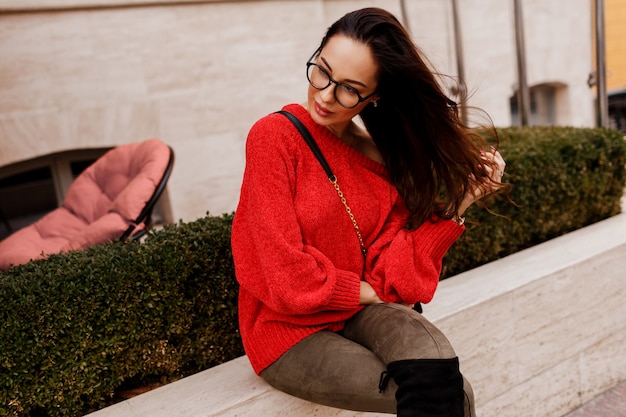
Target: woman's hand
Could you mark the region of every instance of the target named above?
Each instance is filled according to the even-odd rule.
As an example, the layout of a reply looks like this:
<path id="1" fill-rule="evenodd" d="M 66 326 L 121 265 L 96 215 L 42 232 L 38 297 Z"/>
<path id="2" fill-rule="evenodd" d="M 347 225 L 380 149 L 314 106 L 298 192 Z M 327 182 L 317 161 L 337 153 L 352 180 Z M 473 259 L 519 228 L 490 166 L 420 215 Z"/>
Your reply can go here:
<path id="1" fill-rule="evenodd" d="M 360 297 L 359 304 L 373 304 L 384 303 L 378 296 L 371 285 L 365 281 L 360 281 Z"/>
<path id="2" fill-rule="evenodd" d="M 458 216 L 461 216 L 469 206 L 475 202 L 492 193 L 498 190 L 502 187 L 501 180 L 505 170 L 506 164 L 500 153 L 493 147 L 491 147 L 491 152 L 486 152 L 483 154 L 485 174 L 485 180 L 479 183 L 472 181 L 474 185 L 466 194 L 460 206 L 459 207 Z"/>

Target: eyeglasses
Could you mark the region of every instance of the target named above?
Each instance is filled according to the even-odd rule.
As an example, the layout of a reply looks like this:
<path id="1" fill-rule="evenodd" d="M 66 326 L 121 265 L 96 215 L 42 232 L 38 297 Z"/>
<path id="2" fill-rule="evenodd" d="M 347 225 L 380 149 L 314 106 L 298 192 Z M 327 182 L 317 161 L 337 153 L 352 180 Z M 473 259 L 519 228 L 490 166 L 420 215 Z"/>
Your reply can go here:
<path id="1" fill-rule="evenodd" d="M 355 88 L 347 84 L 336 81 L 330 75 L 326 69 L 315 63 L 311 62 L 312 58 L 320 51 L 318 50 L 312 56 L 307 63 L 307 78 L 311 86 L 318 90 L 323 90 L 329 87 L 331 83 L 335 84 L 334 97 L 339 104 L 345 108 L 350 109 L 355 107 L 362 102 L 373 96 L 375 92 L 363 98 Z"/>

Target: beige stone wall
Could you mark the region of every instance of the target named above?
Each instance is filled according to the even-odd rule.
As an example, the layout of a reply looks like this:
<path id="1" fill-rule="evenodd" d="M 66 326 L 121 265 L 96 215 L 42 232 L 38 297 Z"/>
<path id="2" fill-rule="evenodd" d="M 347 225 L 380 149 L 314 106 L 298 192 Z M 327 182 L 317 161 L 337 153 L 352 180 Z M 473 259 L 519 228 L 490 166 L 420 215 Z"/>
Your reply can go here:
<path id="1" fill-rule="evenodd" d="M 0 11 L 26 11 L 57 10 L 79 9 L 128 6 L 142 6 L 160 4 L 168 4 L 166 5 L 185 3 L 205 3 L 221 1 L 238 1 L 236 0 L 0 0 Z"/>
<path id="2" fill-rule="evenodd" d="M 330 23 L 349 10 L 366 6 L 382 6 L 401 17 L 401 0 L 315 0 L 154 2 L 145 6 L 76 8 L 36 11 L 38 3 L 48 8 L 54 1 L 30 0 L 23 3 L 29 10 L 19 11 L 15 1 L 0 0 L 0 166 L 63 150 L 112 146 L 158 136 L 175 149 L 177 161 L 168 189 L 174 218 L 190 221 L 207 213 L 218 214 L 235 210 L 244 162 L 245 135 L 255 120 L 289 102 L 303 102 L 306 91 L 304 64 Z M 593 124 L 593 97 L 585 81 L 592 64 L 588 0 L 571 0 L 564 11 L 559 0 L 531 0 L 524 1 L 530 84 L 556 80 L 568 86 L 558 123 L 582 126 Z M 516 80 L 512 11 L 509 3 L 498 0 L 465 0 L 460 2 L 467 80 L 472 96 L 470 104 L 484 108 L 499 126 L 510 124 L 509 102 Z M 455 76 L 456 70 L 450 3 L 442 0 L 405 0 L 408 23 L 413 35 L 440 71 Z M 67 1 L 56 4 L 80 5 L 80 0 Z M 120 1 L 102 0 L 98 3 L 116 4 Z"/>

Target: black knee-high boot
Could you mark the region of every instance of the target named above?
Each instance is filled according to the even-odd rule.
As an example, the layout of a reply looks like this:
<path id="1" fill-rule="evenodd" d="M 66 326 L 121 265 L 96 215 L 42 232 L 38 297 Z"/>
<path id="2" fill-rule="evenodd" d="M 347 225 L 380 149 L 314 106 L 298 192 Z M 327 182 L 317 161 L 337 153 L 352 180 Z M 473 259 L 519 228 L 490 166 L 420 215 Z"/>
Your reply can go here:
<path id="1" fill-rule="evenodd" d="M 402 417 L 463 417 L 463 406 L 464 400 L 463 379 L 459 369 L 458 357 L 448 359 L 427 359 L 405 360 L 396 361 L 388 364 L 387 372 L 382 374 L 380 389 L 384 390 L 389 377 L 393 377 L 398 387 L 396 394 L 397 408 L 397 416 Z"/>

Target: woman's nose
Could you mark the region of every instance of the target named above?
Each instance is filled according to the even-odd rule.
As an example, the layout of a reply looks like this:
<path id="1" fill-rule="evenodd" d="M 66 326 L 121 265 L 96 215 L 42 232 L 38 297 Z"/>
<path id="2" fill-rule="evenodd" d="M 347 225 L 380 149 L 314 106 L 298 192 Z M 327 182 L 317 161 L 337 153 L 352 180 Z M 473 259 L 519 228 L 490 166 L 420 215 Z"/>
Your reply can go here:
<path id="1" fill-rule="evenodd" d="M 335 101 L 335 97 L 334 94 L 336 86 L 332 83 L 330 83 L 330 85 L 326 88 L 320 91 L 320 94 L 324 102 L 331 102 Z"/>

